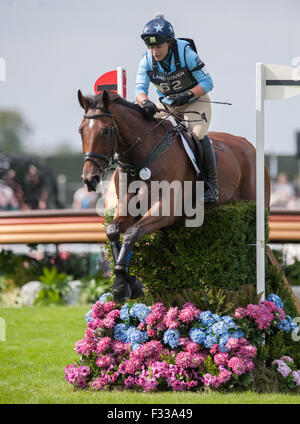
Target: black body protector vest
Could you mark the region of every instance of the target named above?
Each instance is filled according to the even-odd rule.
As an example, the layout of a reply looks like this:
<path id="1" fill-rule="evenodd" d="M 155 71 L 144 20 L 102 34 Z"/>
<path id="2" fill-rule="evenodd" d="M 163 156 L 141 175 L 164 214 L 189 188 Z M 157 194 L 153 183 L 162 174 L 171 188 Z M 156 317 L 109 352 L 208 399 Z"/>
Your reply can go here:
<path id="1" fill-rule="evenodd" d="M 174 56 L 176 70 L 173 72 L 160 72 L 158 69 L 158 64 L 152 55 L 152 71 L 146 71 L 149 77 L 151 82 L 157 87 L 159 91 L 165 95 L 173 95 L 190 89 L 198 84 L 191 72 L 202 69 L 205 65 L 201 60 L 199 65 L 190 71 L 187 66 L 183 67 L 181 65 L 178 50 L 177 40 L 174 38 L 172 45 L 171 49 L 172 49 L 171 53 L 169 67 L 170 65 L 173 52 Z M 196 52 L 196 48 L 193 40 L 187 39 L 181 39 L 188 41 L 191 48 Z M 184 60 L 185 58 L 185 53 L 187 44 L 184 49 Z"/>

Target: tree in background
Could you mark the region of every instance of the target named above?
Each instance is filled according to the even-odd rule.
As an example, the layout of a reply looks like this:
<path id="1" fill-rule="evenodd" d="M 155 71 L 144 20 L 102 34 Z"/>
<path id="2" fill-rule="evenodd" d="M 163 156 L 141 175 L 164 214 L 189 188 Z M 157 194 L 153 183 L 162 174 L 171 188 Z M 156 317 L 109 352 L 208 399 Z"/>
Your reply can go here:
<path id="1" fill-rule="evenodd" d="M 7 153 L 22 153 L 24 150 L 24 140 L 31 131 L 31 129 L 20 112 L 13 110 L 0 110 L 0 151 Z"/>

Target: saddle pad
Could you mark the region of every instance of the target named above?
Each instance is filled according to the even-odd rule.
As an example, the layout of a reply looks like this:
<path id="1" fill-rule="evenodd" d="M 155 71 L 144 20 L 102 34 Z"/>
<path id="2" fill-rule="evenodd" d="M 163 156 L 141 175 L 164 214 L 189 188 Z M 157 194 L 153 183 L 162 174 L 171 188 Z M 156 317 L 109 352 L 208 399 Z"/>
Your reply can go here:
<path id="1" fill-rule="evenodd" d="M 189 145 L 186 140 L 183 134 L 181 132 L 180 134 L 184 148 L 194 167 L 197 175 L 201 174 L 200 173 L 195 156 Z M 178 126 L 177 125 L 177 123 L 173 116 L 169 116 L 167 119 L 171 122 L 174 127 Z M 182 124 L 186 125 L 185 121 L 184 123 L 183 121 Z"/>

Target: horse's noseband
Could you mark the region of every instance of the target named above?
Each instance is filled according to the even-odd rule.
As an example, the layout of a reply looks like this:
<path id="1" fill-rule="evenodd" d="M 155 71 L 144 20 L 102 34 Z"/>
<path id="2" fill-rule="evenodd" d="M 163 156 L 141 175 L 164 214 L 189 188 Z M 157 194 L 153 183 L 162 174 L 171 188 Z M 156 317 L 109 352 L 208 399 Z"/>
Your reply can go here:
<path id="1" fill-rule="evenodd" d="M 84 118 L 91 119 L 95 119 L 103 117 L 110 117 L 112 120 L 112 126 L 107 130 L 110 130 L 110 143 L 113 147 L 112 155 L 109 157 L 108 155 L 100 154 L 93 152 L 88 152 L 83 155 L 84 160 L 84 164 L 86 161 L 90 161 L 99 169 L 100 173 L 103 173 L 109 169 L 115 162 L 114 158 L 116 150 L 116 144 L 119 138 L 117 129 L 114 124 L 113 119 L 113 115 L 107 111 L 102 113 L 88 114 L 83 114 Z M 107 165 L 103 170 L 96 159 L 100 159 L 107 163 Z"/>

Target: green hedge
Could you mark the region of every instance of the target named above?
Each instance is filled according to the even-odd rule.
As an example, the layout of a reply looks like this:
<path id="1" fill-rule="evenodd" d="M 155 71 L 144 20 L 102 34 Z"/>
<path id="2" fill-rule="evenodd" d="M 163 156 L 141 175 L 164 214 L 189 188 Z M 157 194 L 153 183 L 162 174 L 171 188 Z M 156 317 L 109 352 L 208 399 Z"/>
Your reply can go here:
<path id="1" fill-rule="evenodd" d="M 242 201 L 228 204 L 205 211 L 204 223 L 201 227 L 191 228 L 183 226 L 173 230 L 167 229 L 143 237 L 136 245 L 133 251 L 130 271 L 143 281 L 144 286 L 151 290 L 172 289 L 215 287 L 236 290 L 242 285 L 254 284 L 256 280 L 256 250 L 255 246 L 256 238 L 256 212 L 255 203 Z"/>

